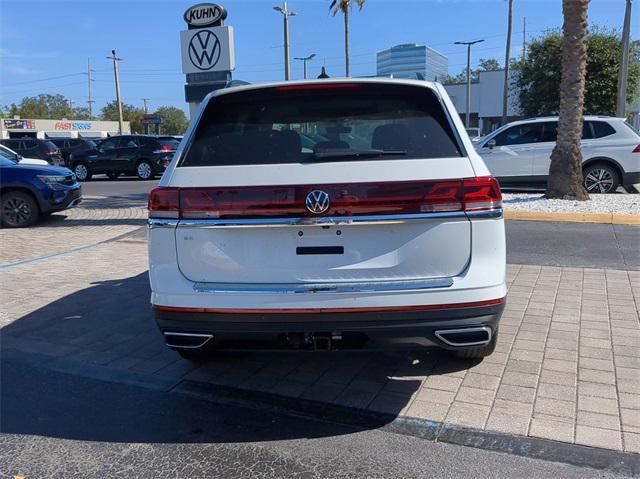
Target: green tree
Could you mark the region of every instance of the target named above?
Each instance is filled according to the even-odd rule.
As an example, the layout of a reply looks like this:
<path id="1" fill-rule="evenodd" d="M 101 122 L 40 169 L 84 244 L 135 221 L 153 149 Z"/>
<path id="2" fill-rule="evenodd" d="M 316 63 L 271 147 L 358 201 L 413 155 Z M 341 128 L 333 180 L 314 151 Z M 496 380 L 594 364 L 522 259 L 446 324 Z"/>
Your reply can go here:
<path id="1" fill-rule="evenodd" d="M 64 96 L 60 94 L 42 94 L 32 97 L 24 97 L 18 105 L 14 104 L 7 106 L 2 109 L 3 116 L 9 117 L 18 116 L 27 119 L 51 119 L 72 118 L 72 112 L 69 100 Z"/>
<path id="2" fill-rule="evenodd" d="M 516 65 L 515 89 L 519 91 L 519 99 L 522 112 L 525 116 L 557 115 L 560 109 L 562 37 L 559 31 L 549 31 L 542 37 L 531 42 L 528 46 L 527 58 Z M 596 28 L 592 30 L 587 39 L 586 79 L 584 105 L 584 114 L 615 115 L 617 90 L 617 77 L 621 60 L 621 38 L 617 33 Z M 640 77 L 640 44 L 636 40 L 631 46 L 627 97 L 630 102 L 638 92 Z"/>
<path id="3" fill-rule="evenodd" d="M 559 103 L 559 117 L 556 144 L 552 152 L 546 192 L 546 197 L 551 198 L 578 200 L 587 200 L 589 197 L 583 185 L 582 168 L 581 139 L 585 98 L 585 78 L 588 66 L 588 53 L 593 54 L 594 50 L 588 48 L 587 15 L 589 0 L 563 0 L 563 33 L 561 43 L 561 63 Z"/>
<path id="4" fill-rule="evenodd" d="M 143 133 L 144 129 L 142 121 L 144 116 L 144 110 L 129 104 L 122 104 L 123 114 L 123 121 L 129 121 L 132 134 L 133 133 Z M 119 117 L 117 104 L 115 100 L 105 105 L 101 110 L 101 119 L 109 121 L 118 121 Z"/>
<path id="5" fill-rule="evenodd" d="M 471 69 L 470 73 L 471 79 L 474 82 L 479 80 L 479 73 L 482 71 L 492 71 L 501 70 L 502 68 L 498 60 L 493 58 L 485 59 L 481 58 L 478 63 L 478 67 L 475 69 Z M 446 84 L 466 83 L 466 67 L 461 72 L 461 73 L 455 76 L 447 76 L 442 83 Z"/>
<path id="6" fill-rule="evenodd" d="M 349 43 L 349 13 L 352 6 L 355 3 L 361 11 L 366 0 L 332 0 L 330 7 L 334 16 L 341 12 L 342 12 L 344 19 L 344 32 L 345 54 L 345 76 L 350 77 L 350 66 Z"/>
<path id="7" fill-rule="evenodd" d="M 162 106 L 156 110 L 155 115 L 161 118 L 161 122 L 160 129 L 163 134 L 174 135 L 182 135 L 188 126 L 189 122 L 183 110 L 172 106 Z"/>

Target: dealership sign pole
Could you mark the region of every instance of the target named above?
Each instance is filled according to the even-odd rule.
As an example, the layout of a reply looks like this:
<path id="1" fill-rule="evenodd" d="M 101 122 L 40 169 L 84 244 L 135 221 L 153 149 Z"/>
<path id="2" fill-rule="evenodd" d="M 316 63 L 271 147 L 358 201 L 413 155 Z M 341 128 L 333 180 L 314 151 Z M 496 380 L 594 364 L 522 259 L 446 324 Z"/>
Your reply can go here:
<path id="1" fill-rule="evenodd" d="M 186 10 L 183 17 L 188 26 L 187 30 L 180 32 L 181 48 L 182 70 L 186 76 L 185 99 L 189 104 L 191 117 L 193 117 L 200 103 L 209 92 L 225 87 L 231 80 L 231 73 L 235 68 L 234 44 L 233 27 L 223 25 L 228 12 L 221 6 L 209 3 L 202 3 L 193 6 Z"/>

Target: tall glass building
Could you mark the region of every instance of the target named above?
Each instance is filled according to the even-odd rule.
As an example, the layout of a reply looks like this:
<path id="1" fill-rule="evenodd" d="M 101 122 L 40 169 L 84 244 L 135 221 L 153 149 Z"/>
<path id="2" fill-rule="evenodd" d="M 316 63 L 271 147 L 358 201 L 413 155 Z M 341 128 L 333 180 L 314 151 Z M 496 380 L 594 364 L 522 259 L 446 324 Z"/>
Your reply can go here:
<path id="1" fill-rule="evenodd" d="M 377 76 L 392 76 L 396 78 L 415 78 L 417 73 L 423 75 L 425 80 L 434 81 L 441 81 L 448 73 L 448 58 L 434 49 L 427 46 L 414 44 L 402 44 L 377 53 Z"/>

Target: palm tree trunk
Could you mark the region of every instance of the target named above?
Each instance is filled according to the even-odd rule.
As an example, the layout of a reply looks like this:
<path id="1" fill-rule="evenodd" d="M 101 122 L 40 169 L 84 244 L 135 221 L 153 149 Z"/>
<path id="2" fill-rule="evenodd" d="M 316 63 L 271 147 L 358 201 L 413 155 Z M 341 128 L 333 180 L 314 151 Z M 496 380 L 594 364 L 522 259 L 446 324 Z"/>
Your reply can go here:
<path id="1" fill-rule="evenodd" d="M 552 154 L 546 193 L 546 198 L 585 200 L 589 198 L 583 185 L 582 168 L 582 156 L 580 148 L 583 120 L 583 113 L 587 51 L 587 12 L 589 0 L 563 0 L 563 14 L 564 18 L 562 48 L 562 66 L 560 92 L 560 105 L 557 141 Z"/>
<path id="2" fill-rule="evenodd" d="M 348 77 L 350 76 L 350 69 L 349 62 L 350 64 L 349 51 L 349 7 L 348 4 L 344 10 L 343 9 L 344 19 L 345 45 L 345 76 Z"/>

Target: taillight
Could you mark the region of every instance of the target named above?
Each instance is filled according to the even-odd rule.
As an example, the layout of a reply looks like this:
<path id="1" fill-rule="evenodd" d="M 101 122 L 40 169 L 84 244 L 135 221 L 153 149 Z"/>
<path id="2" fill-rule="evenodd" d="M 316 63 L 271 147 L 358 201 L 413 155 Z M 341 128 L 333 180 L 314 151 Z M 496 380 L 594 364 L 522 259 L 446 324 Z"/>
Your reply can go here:
<path id="1" fill-rule="evenodd" d="M 176 188 L 156 188 L 151 191 L 149 199 L 149 216 L 159 218 L 222 219 L 243 218 L 250 219 L 315 217 L 320 216 L 307 210 L 306 197 L 313 190 L 320 190 L 329 194 L 330 204 L 322 216 L 344 217 L 368 215 L 399 215 L 487 210 L 501 208 L 501 195 L 499 185 L 492 176 L 458 180 L 414 181 L 343 184 L 228 187 Z"/>
<path id="2" fill-rule="evenodd" d="M 161 145 L 158 149 L 154 150 L 154 153 L 157 154 L 172 152 L 176 151 L 175 150 L 175 148 L 169 145 Z"/>
<path id="3" fill-rule="evenodd" d="M 157 187 L 152 190 L 149 195 L 148 208 L 150 218 L 180 218 L 180 190 L 176 188 Z"/>
<path id="4" fill-rule="evenodd" d="M 463 180 L 463 194 L 464 210 L 469 211 L 484 210 L 500 208 L 502 205 L 502 200 L 500 188 L 496 179 L 492 177 L 477 177 Z"/>
<path id="5" fill-rule="evenodd" d="M 356 89 L 361 87 L 361 84 L 357 83 L 309 83 L 305 84 L 299 84 L 280 86 L 275 88 L 276 91 L 292 91 L 325 90 L 348 89 Z"/>
<path id="6" fill-rule="evenodd" d="M 640 144 L 638 144 L 634 149 L 632 152 L 635 153 L 640 153 Z"/>

